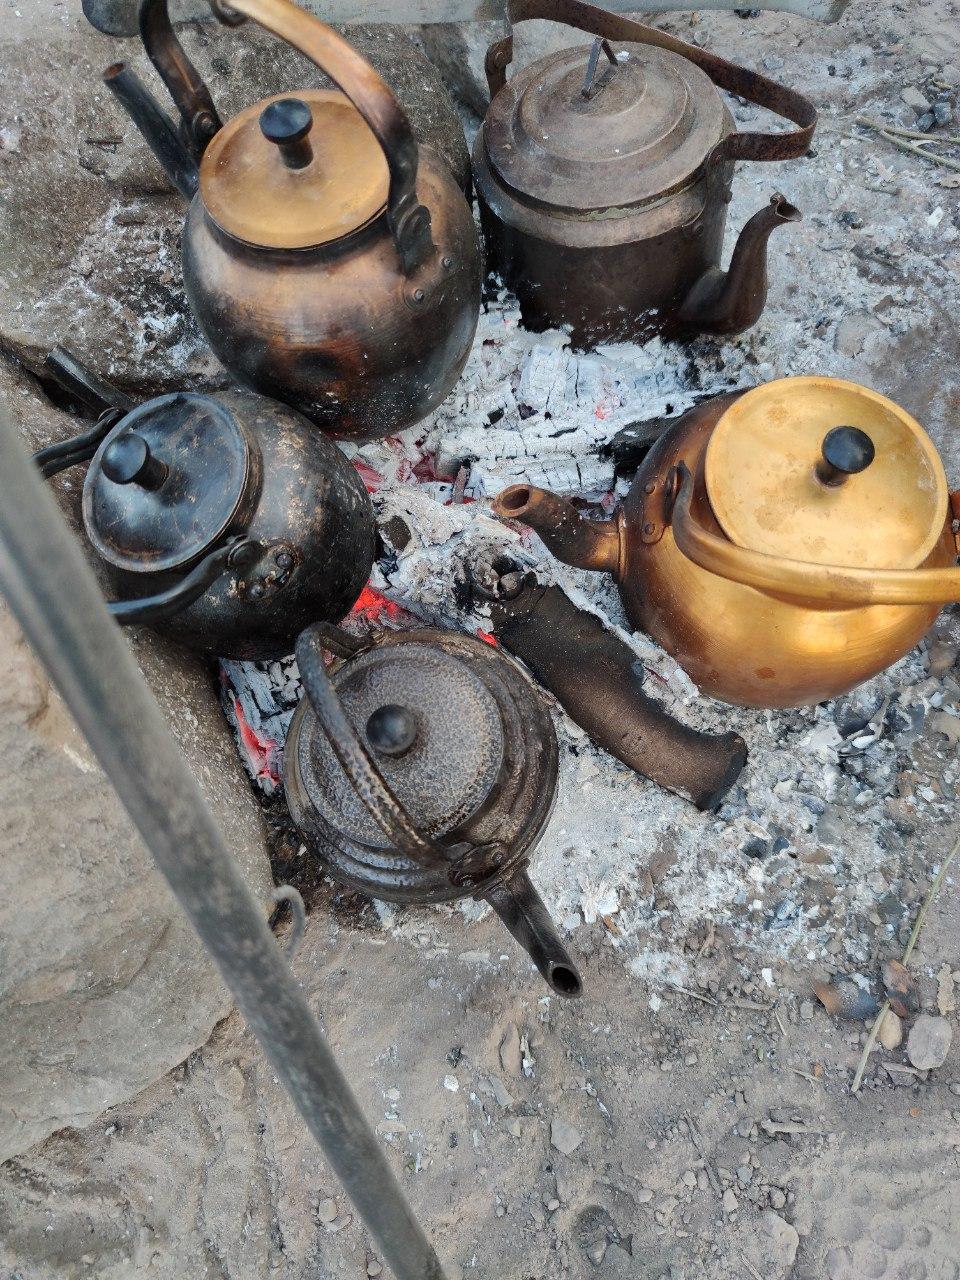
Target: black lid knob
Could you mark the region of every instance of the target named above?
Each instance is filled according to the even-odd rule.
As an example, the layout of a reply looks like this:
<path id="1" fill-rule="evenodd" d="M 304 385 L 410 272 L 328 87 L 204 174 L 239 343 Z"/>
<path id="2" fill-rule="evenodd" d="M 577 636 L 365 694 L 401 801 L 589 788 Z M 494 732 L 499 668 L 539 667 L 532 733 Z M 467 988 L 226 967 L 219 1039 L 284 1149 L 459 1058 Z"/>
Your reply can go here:
<path id="1" fill-rule="evenodd" d="M 108 480 L 123 485 L 135 483 L 144 488 L 157 490 L 169 474 L 166 465 L 152 455 L 145 439 L 135 432 L 129 431 L 111 441 L 104 451 L 101 462 L 102 471 Z"/>
<path id="2" fill-rule="evenodd" d="M 265 138 L 279 147 L 285 164 L 291 168 L 302 168 L 307 166 L 312 158 L 312 151 L 307 137 L 312 127 L 312 115 L 309 105 L 301 99 L 285 98 L 276 100 L 263 109 L 259 118 L 260 128 Z"/>
<path id="3" fill-rule="evenodd" d="M 827 433 L 822 444 L 822 457 L 816 468 L 818 478 L 826 485 L 835 486 L 842 484 L 852 475 L 862 472 L 875 460 L 875 447 L 873 441 L 863 430 L 850 426 L 838 426 Z"/>
<path id="4" fill-rule="evenodd" d="M 366 723 L 366 738 L 376 752 L 390 756 L 400 756 L 410 749 L 417 737 L 418 726 L 416 716 L 409 708 L 396 704 L 385 704 L 371 714 Z"/>

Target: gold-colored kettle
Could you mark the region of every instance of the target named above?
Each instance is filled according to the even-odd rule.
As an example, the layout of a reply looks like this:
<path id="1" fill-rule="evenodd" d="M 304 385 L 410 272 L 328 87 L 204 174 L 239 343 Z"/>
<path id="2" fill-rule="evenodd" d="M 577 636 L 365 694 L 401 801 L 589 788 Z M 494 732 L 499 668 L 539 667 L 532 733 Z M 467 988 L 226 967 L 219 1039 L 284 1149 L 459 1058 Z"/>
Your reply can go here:
<path id="1" fill-rule="evenodd" d="M 615 576 L 628 618 L 677 659 L 703 692 L 729 702 L 772 708 L 810 704 L 840 695 L 898 660 L 923 637 L 945 602 L 960 600 L 960 493 L 950 494 L 941 459 L 923 427 L 892 401 L 858 384 L 822 377 L 794 377 L 712 400 L 678 418 L 648 453 L 622 506 L 611 521 L 586 520 L 570 502 L 530 485 L 512 485 L 493 502 L 496 515 L 530 524 L 559 559 L 578 567 L 609 571 Z"/>

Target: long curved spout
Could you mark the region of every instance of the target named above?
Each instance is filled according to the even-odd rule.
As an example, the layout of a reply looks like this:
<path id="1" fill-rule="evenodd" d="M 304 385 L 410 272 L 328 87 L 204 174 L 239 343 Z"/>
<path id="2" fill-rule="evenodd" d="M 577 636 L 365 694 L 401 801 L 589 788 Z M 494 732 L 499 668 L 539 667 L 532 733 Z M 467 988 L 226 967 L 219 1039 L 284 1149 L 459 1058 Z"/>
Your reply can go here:
<path id="1" fill-rule="evenodd" d="M 556 558 L 577 568 L 609 572 L 619 579 L 621 556 L 620 524 L 613 520 L 593 521 L 585 519 L 569 501 L 536 486 L 519 484 L 509 486 L 500 493 L 491 505 L 494 514 L 504 519 L 521 521 L 533 528 Z"/>
<path id="2" fill-rule="evenodd" d="M 711 268 L 695 283 L 679 308 L 677 319 L 681 328 L 719 334 L 736 334 L 752 326 L 759 318 L 764 308 L 768 291 L 767 244 L 770 235 L 779 226 L 802 219 L 801 212 L 779 193 L 771 198 L 770 203 L 751 217 L 742 229 L 726 273 L 718 267 Z"/>
<path id="3" fill-rule="evenodd" d="M 582 994 L 582 982 L 579 972 L 565 948 L 550 914 L 525 870 L 520 868 L 507 882 L 492 886 L 483 895 L 516 940 L 527 953 L 547 983 L 557 994 L 566 998 L 576 998 Z"/>

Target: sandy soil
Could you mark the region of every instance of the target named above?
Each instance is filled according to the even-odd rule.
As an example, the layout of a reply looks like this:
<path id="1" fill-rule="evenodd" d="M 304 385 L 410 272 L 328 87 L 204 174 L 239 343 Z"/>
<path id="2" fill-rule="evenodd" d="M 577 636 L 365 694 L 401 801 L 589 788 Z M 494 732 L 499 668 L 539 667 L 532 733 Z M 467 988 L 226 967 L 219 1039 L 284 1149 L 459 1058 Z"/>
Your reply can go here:
<path id="1" fill-rule="evenodd" d="M 922 1010 L 951 1024 L 955 1042 L 940 1068 L 918 1071 L 902 1047 L 874 1051 L 859 1095 L 849 1090 L 869 1024 L 830 1018 L 811 993 L 814 980 L 845 975 L 876 991 L 881 962 L 901 954 L 913 918 L 958 829 L 952 788 L 957 748 L 935 716 L 957 702 L 957 613 L 888 680 L 884 693 L 916 689 L 917 723 L 881 728 L 883 760 L 823 764 L 843 774 L 834 802 L 800 838 L 758 856 L 678 806 L 661 832 L 652 803 L 630 855 L 637 887 L 626 930 L 571 902 L 570 944 L 583 971 L 585 996 L 578 1004 L 550 999 L 494 921 L 451 912 L 405 912 L 399 922 L 308 874 L 284 831 L 278 835 L 276 872 L 306 888 L 312 915 L 295 969 L 452 1276 L 555 1277 L 808 1280 L 955 1280 L 960 1274 L 960 1041 L 952 974 L 960 969 L 960 872 L 946 878 L 913 960 Z M 952 484 L 960 482 L 957 241 L 960 235 L 956 173 L 901 153 L 854 127 L 859 113 L 914 123 L 900 91 L 950 80 L 960 93 L 960 19 L 957 4 L 856 0 L 840 25 L 820 28 L 780 16 L 707 16 L 691 29 L 699 39 L 805 87 L 825 109 L 815 157 L 805 169 L 738 176 L 732 228 L 779 183 L 808 213 L 775 273 L 768 314 L 751 336 L 712 356 L 739 377 L 817 370 L 858 377 L 899 400 L 929 426 L 944 454 Z M 207 1277 L 218 1280 L 379 1275 L 377 1255 L 236 1015 L 178 1071 L 83 1131 L 66 1131 L 0 1170 L 0 1264 L 11 1280 Z M 774 796 L 808 723 L 777 716 L 756 724 L 757 774 Z M 575 737 L 564 724 L 566 815 L 593 811 Z M 567 858 L 586 857 L 578 830 L 559 823 L 542 855 L 555 885 Z M 807 891 L 785 946 L 774 907 L 779 874 Z M 742 892 L 712 898 L 694 893 L 702 848 Z M 727 713 L 707 706 L 702 722 L 718 725 Z M 856 806 L 869 805 L 867 840 Z M 618 774 L 616 788 L 646 786 Z M 767 803 L 762 787 L 745 805 Z"/>

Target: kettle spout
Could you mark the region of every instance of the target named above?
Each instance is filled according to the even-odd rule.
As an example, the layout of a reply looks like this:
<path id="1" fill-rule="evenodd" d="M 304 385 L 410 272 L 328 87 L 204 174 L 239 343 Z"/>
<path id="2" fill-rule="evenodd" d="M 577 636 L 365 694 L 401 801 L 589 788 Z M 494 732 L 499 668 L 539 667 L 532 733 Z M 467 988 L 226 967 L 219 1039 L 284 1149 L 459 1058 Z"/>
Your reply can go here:
<path id="1" fill-rule="evenodd" d="M 506 882 L 492 886 L 483 895 L 519 944 L 527 951 L 538 970 L 555 993 L 566 998 L 576 998 L 582 994 L 582 982 L 579 972 L 564 947 L 552 918 L 525 870 L 520 869 Z"/>
<path id="2" fill-rule="evenodd" d="M 776 194 L 765 207 L 752 216 L 743 227 L 733 253 L 728 271 L 713 266 L 698 279 L 681 304 L 677 316 L 680 327 L 715 334 L 736 334 L 752 326 L 759 318 L 764 308 L 768 291 L 767 244 L 770 234 L 778 227 L 801 219 L 801 212 L 780 194 Z"/>
<path id="3" fill-rule="evenodd" d="M 554 556 L 563 562 L 577 568 L 608 572 L 619 578 L 621 554 L 620 526 L 616 520 L 595 521 L 584 518 L 572 503 L 546 490 L 531 485 L 517 484 L 502 490 L 492 504 L 493 513 L 503 519 L 520 521 L 534 529 Z"/>
<path id="4" fill-rule="evenodd" d="M 133 70 L 124 63 L 117 63 L 110 66 L 103 74 L 104 82 L 126 111 L 150 147 L 172 184 L 188 202 L 196 192 L 200 183 L 197 162 L 169 118 Z"/>

